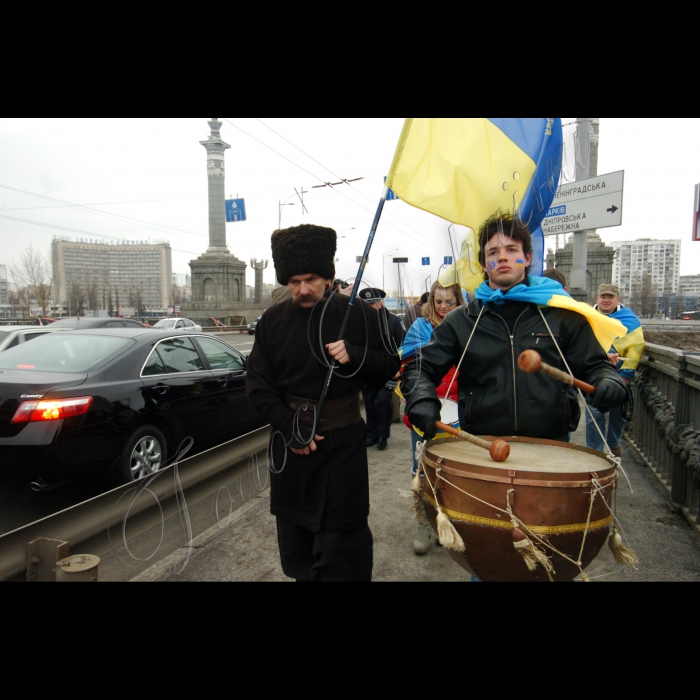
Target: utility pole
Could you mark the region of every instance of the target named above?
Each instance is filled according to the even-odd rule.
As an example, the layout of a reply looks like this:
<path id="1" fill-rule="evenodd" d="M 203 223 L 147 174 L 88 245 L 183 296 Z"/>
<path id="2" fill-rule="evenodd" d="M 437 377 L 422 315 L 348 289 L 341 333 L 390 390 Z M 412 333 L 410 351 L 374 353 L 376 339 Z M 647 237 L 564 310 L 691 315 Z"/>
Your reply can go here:
<path id="1" fill-rule="evenodd" d="M 575 146 L 576 176 L 577 181 L 597 176 L 598 151 L 599 139 L 599 118 L 576 118 L 577 128 Z M 589 231 L 595 232 L 595 229 L 574 232 L 572 268 L 569 291 L 572 297 L 580 301 L 588 301 L 587 278 L 587 244 Z"/>

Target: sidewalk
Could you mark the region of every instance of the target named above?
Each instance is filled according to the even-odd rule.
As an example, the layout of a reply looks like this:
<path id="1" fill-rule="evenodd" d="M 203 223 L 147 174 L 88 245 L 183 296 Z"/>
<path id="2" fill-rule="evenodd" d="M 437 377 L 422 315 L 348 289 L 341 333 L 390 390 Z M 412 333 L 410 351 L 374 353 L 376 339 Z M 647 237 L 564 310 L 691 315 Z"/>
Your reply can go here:
<path id="1" fill-rule="evenodd" d="M 624 478 L 620 475 L 617 514 L 629 545 L 639 555 L 640 563 L 637 570 L 619 567 L 605 545 L 586 571 L 592 581 L 700 581 L 700 538 L 683 516 L 672 510 L 668 493 L 651 470 L 645 466 L 628 443 L 623 442 L 622 463 L 634 490 L 631 494 Z M 469 574 L 451 559 L 443 548 L 433 544 L 423 557 L 414 555 L 412 545 L 415 529 L 411 506 L 410 475 L 410 433 L 402 423 L 393 423 L 387 450 L 380 452 L 374 447 L 369 449 L 371 511 L 369 521 L 374 538 L 374 562 L 373 581 L 418 581 L 469 582 Z M 275 519 L 269 512 L 269 488 L 234 512 L 229 522 L 211 528 L 193 541 L 194 549 L 183 548 L 137 576 L 131 581 L 290 581 L 281 570 L 277 548 Z M 579 428 L 572 437 L 572 442 L 585 445 L 585 424 L 582 416 Z"/>

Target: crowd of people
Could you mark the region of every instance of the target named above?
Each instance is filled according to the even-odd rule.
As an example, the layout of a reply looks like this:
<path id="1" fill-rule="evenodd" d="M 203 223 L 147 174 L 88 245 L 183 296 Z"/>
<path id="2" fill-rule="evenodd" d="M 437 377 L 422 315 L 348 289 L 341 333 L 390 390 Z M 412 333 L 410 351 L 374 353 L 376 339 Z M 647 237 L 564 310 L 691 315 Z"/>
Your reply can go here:
<path id="1" fill-rule="evenodd" d="M 373 564 L 373 536 L 368 525 L 369 503 L 368 449 L 387 450 L 396 394 L 401 396 L 405 406 L 403 421 L 411 433 L 411 456 L 406 459 L 413 477 L 422 476 L 416 455 L 419 444 L 441 436 L 435 421 L 456 425 L 472 434 L 521 436 L 566 442 L 581 420 L 578 395 L 573 387 L 542 376 L 536 381 L 512 370 L 519 352 L 532 346 L 534 337 L 543 362 L 568 371 L 596 388 L 586 407 L 587 443 L 594 449 L 619 455 L 621 434 L 628 416 L 631 382 L 640 346 L 602 348 L 587 318 L 574 310 L 540 303 L 543 295 L 568 297 L 565 280 L 555 268 L 538 277 L 529 273 L 533 255 L 529 229 L 518 219 L 499 217 L 486 221 L 479 232 L 479 260 L 485 281 L 472 292 L 436 281 L 406 314 L 402 323 L 384 307 L 385 291 L 371 286 L 356 290 L 335 277 L 336 232 L 330 228 L 308 224 L 274 231 L 270 240 L 276 275 L 282 290 L 258 323 L 255 344 L 249 358 L 246 385 L 249 401 L 272 428 L 268 457 L 271 476 L 271 512 L 276 518 L 280 558 L 284 574 L 298 581 L 371 581 Z M 622 303 L 615 285 L 600 285 L 595 310 L 620 320 L 629 331 L 641 328 L 637 317 Z M 413 549 L 416 555 L 425 555 L 433 538 L 423 512 L 419 514 Z"/>

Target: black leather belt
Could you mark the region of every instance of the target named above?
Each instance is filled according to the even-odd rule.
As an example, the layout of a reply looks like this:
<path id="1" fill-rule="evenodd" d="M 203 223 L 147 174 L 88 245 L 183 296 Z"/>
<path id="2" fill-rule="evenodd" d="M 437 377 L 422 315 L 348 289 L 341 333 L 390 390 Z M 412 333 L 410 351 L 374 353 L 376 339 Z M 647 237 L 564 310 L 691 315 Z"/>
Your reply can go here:
<path id="1" fill-rule="evenodd" d="M 360 405 L 360 392 L 344 397 L 326 400 L 323 409 L 323 413 L 317 424 L 317 431 L 334 430 L 349 426 L 361 420 Z M 315 413 L 314 408 L 318 403 L 318 401 L 292 395 L 284 394 L 283 399 L 288 407 L 298 412 L 298 419 L 301 424 L 311 426 L 313 422 Z"/>

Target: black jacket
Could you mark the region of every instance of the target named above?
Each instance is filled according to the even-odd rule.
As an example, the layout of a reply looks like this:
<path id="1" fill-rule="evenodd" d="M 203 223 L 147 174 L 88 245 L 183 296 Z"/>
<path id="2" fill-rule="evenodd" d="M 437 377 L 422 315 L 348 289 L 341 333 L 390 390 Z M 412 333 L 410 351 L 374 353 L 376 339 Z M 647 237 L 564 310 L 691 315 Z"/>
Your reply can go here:
<path id="1" fill-rule="evenodd" d="M 275 469 L 282 472 L 271 474 L 271 513 L 315 531 L 324 530 L 337 531 L 358 529 L 366 525 L 369 511 L 369 488 L 365 422 L 361 419 L 343 428 L 317 431 L 324 439 L 318 442 L 316 451 L 308 455 L 296 455 L 284 446 L 291 440 L 294 412 L 284 400 L 284 393 L 318 401 L 325 383 L 329 368 L 321 359 L 331 360 L 323 346 L 337 340 L 349 302 L 348 297 L 335 293 L 328 301 L 310 309 L 304 309 L 286 301 L 269 308 L 258 323 L 254 346 L 248 360 L 246 386 L 248 398 L 255 409 L 280 434 L 273 440 L 271 452 Z M 339 367 L 332 378 L 326 397 L 331 400 L 358 394 L 364 385 L 379 389 L 396 374 L 400 365 L 397 355 L 389 352 L 381 335 L 380 318 L 376 310 L 358 298 L 353 307 L 344 336 L 350 363 Z M 305 427 L 302 434 L 309 435 Z"/>
<path id="2" fill-rule="evenodd" d="M 597 340 L 588 322 L 583 316 L 568 310 L 546 307 L 539 309 L 535 304 L 521 303 L 512 338 L 506 321 L 496 312 L 493 304 L 487 303 L 484 309 L 459 370 L 458 384 L 460 425 L 463 430 L 475 434 L 499 436 L 517 435 L 554 440 L 577 428 L 580 416 L 576 390 L 540 372 L 528 375 L 517 367 L 518 355 L 531 348 L 540 354 L 545 364 L 567 371 L 540 313 L 540 309 L 574 376 L 593 385 L 604 377 L 622 381 Z M 436 399 L 435 387 L 450 368 L 458 364 L 484 303 L 475 300 L 450 312 L 435 330 L 431 339 L 422 349 L 421 361 L 409 363 L 403 370 L 404 395 L 409 397 L 407 409 L 423 399 Z"/>

